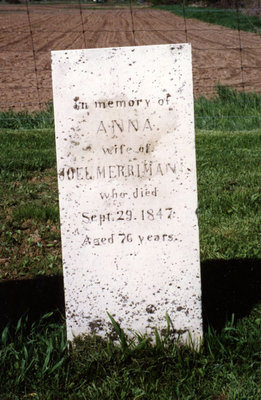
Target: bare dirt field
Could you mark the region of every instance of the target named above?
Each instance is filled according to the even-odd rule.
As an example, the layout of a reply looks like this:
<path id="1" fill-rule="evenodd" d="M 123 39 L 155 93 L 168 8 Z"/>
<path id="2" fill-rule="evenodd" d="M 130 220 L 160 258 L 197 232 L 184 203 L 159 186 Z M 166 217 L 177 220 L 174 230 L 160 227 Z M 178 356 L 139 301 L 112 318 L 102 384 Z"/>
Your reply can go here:
<path id="1" fill-rule="evenodd" d="M 26 7 L 26 4 L 16 5 L 1 4 L 0 9 L 0 109 L 33 110 L 43 108 L 52 98 L 51 71 L 50 50 L 56 50 L 137 45 L 144 45 L 192 42 L 193 54 L 194 92 L 196 97 L 202 94 L 209 96 L 214 93 L 216 84 L 219 83 L 242 90 L 261 92 L 261 36 L 257 34 L 241 32 L 191 19 L 185 20 L 168 12 L 145 8 L 139 8 L 87 9 L 44 4 Z"/>

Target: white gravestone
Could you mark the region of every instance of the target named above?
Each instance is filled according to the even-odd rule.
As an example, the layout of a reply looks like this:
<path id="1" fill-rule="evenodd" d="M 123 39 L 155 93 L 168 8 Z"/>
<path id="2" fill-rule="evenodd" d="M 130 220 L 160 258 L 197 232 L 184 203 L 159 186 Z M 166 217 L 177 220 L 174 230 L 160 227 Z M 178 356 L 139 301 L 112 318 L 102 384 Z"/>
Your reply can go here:
<path id="1" fill-rule="evenodd" d="M 112 329 L 107 310 L 127 333 L 139 332 L 153 336 L 154 327 L 160 331 L 166 328 L 166 312 L 170 318 L 177 334 L 183 342 L 190 339 L 197 344 L 202 336 L 201 296 L 198 225 L 196 213 L 197 200 L 191 49 L 189 44 L 61 51 L 52 51 L 54 104 L 62 243 L 67 327 L 68 340 L 72 340 L 75 335 L 94 333 L 104 337 L 110 335 Z"/>

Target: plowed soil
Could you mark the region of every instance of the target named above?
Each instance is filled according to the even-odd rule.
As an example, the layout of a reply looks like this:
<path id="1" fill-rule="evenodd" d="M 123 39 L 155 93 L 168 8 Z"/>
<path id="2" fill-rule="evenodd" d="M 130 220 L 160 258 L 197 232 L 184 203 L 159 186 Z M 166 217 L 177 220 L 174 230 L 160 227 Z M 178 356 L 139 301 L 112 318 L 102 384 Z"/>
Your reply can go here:
<path id="1" fill-rule="evenodd" d="M 194 90 L 195 96 L 204 95 L 211 96 L 215 91 L 215 87 L 218 83 L 236 88 L 241 90 L 261 92 L 261 36 L 257 34 L 236 31 L 216 25 L 209 24 L 193 19 L 185 20 L 168 12 L 146 8 L 90 9 L 44 5 L 31 6 L 27 9 L 26 4 L 16 5 L 2 4 L 0 10 L 0 109 L 33 110 L 43 108 L 52 98 L 50 50 L 56 50 L 137 45 L 146 45 L 191 42 L 193 50 L 193 62 Z"/>

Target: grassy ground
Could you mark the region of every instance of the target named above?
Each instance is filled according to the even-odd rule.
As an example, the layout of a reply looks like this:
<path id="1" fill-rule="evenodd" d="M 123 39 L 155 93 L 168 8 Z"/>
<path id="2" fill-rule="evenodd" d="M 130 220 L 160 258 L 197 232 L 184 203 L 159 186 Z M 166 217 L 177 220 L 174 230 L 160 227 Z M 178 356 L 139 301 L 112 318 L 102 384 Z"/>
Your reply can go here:
<path id="1" fill-rule="evenodd" d="M 203 97 L 195 101 L 195 111 L 197 131 L 197 149 L 200 235 L 201 241 L 201 260 L 260 257 L 259 246 L 260 219 L 257 215 L 261 197 L 260 186 L 261 108 L 261 94 L 239 93 L 224 87 L 217 87 L 217 97 L 209 100 Z M 41 274 L 47 275 L 61 272 L 61 257 L 58 209 L 58 200 L 55 165 L 55 150 L 53 120 L 53 111 L 51 105 L 47 111 L 32 114 L 24 113 L 4 112 L 0 113 L 0 200 L 1 204 L 0 215 L 1 228 L 0 257 L 0 278 L 7 279 L 35 276 Z"/>
<path id="2" fill-rule="evenodd" d="M 0 129 L 0 176 L 1 182 L 0 191 L 1 207 L 0 220 L 1 224 L 0 259 L 1 270 L 0 277 L 4 279 L 21 278 L 61 272 L 61 257 L 55 160 L 54 131 L 50 129 L 35 130 L 20 130 Z M 203 130 L 197 132 L 197 162 L 198 166 L 199 214 L 201 249 L 201 260 L 216 259 L 254 258 L 261 256 L 260 237 L 261 218 L 258 214 L 261 200 L 260 169 L 261 131 L 228 132 Z"/>
<path id="3" fill-rule="evenodd" d="M 261 94 L 238 92 L 223 86 L 217 86 L 217 95 L 210 100 L 203 96 L 199 98 L 195 99 L 195 121 L 197 129 L 231 131 L 239 130 L 240 131 L 260 129 L 261 127 Z"/>
<path id="4" fill-rule="evenodd" d="M 240 11 L 228 9 L 200 8 L 202 7 L 182 7 L 182 4 L 178 5 L 156 5 L 157 8 L 168 11 L 172 12 L 177 15 L 187 18 L 193 18 L 198 19 L 202 21 L 210 23 L 224 26 L 228 28 L 234 29 L 238 29 L 249 32 L 260 33 L 261 31 L 261 18 L 255 16 L 251 16 L 244 14 Z"/>
<path id="5" fill-rule="evenodd" d="M 1 182 L 0 195 L 1 202 L 0 215 L 1 226 L 0 257 L 0 278 L 5 279 L 28 277 L 45 274 L 61 273 L 61 257 L 58 204 L 57 182 L 55 164 L 54 130 L 17 130 L 1 129 L 0 134 L 1 139 L 0 148 L 0 178 Z"/>
<path id="6" fill-rule="evenodd" d="M 47 400 L 81 399 L 176 400 L 232 400 L 261 399 L 261 307 L 255 307 L 248 318 L 241 319 L 237 324 L 230 323 L 220 334 L 209 331 L 205 336 L 203 345 L 199 353 L 185 347 L 178 347 L 170 335 L 158 339 L 153 347 L 145 338 L 138 338 L 135 344 L 122 339 L 120 348 L 93 336 L 77 341 L 75 346 L 68 350 L 65 335 L 64 323 L 55 324 L 50 315 L 32 326 L 22 319 L 13 327 L 6 327 L 0 335 L 0 400 L 36 399 Z M 2 281 L 31 278 L 41 275 L 62 274 L 55 158 L 54 131 L 50 126 L 52 122 L 52 112 L 35 116 L 12 114 L 13 130 L 10 126 L 0 128 L 0 272 Z M 201 260 L 261 260 L 260 240 L 261 225 L 260 206 L 261 199 L 260 174 L 261 130 L 253 123 L 247 122 L 249 130 L 225 129 L 230 124 L 229 118 L 225 118 L 227 100 L 223 90 L 223 97 L 211 102 L 203 98 L 198 105 L 211 116 L 219 106 L 221 118 L 217 121 L 221 130 L 196 130 L 197 153 Z M 247 99 L 236 95 L 230 102 L 238 105 L 233 111 L 239 117 L 243 107 L 247 107 Z M 253 95 L 257 120 L 260 124 L 260 108 Z"/>
<path id="7" fill-rule="evenodd" d="M 195 120 L 197 129 L 218 130 L 226 131 L 239 130 L 251 130 L 261 128 L 261 94 L 237 92 L 224 86 L 217 86 L 216 90 L 216 94 L 213 98 L 209 99 L 203 96 L 199 98 L 195 99 Z M 0 128 L 22 129 L 35 128 L 41 129 L 46 128 L 54 128 L 53 108 L 51 104 L 45 111 L 30 113 L 24 112 L 0 111 Z"/>
<path id="8" fill-rule="evenodd" d="M 226 259 L 257 257 L 261 256 L 260 240 L 261 220 L 258 216 L 261 203 L 260 172 L 261 131 L 227 133 L 202 131 L 197 133 L 198 186 L 199 194 L 199 215 L 201 250 L 201 259 Z"/>
<path id="9" fill-rule="evenodd" d="M 6 328 L 3 332 L 0 341 L 0 400 L 36 399 L 41 400 L 64 400 L 68 399 L 105 400 L 212 400 L 257 400 L 261 398 L 261 311 L 256 309 L 249 318 L 243 320 L 235 326 L 232 322 L 218 335 L 210 331 L 205 336 L 204 344 L 198 353 L 183 346 L 178 346 L 167 333 L 165 337 L 159 337 L 154 346 L 145 338 L 139 337 L 135 343 L 127 341 L 119 347 L 95 337 L 89 337 L 77 340 L 74 347 L 67 349 L 63 325 L 54 325 L 48 321 L 48 316 L 38 324 L 27 328 L 26 323 L 20 320 L 13 330 Z"/>

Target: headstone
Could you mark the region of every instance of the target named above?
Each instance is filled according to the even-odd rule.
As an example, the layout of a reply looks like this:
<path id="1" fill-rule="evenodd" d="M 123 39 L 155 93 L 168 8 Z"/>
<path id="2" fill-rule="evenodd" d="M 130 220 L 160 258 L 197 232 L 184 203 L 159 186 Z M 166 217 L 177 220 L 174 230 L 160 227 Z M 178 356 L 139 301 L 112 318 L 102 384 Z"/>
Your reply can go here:
<path id="1" fill-rule="evenodd" d="M 202 335 L 201 300 L 198 225 L 196 216 L 197 200 L 191 52 L 190 44 L 183 44 L 62 51 L 52 51 L 53 84 L 63 262 L 68 340 L 72 340 L 75 335 L 94 333 L 104 337 L 111 334 L 112 328 L 107 312 L 109 312 L 129 336 L 137 332 L 153 336 L 154 327 L 160 332 L 166 328 L 166 313 L 172 321 L 175 333 L 184 341 L 191 340 L 197 344 Z"/>

